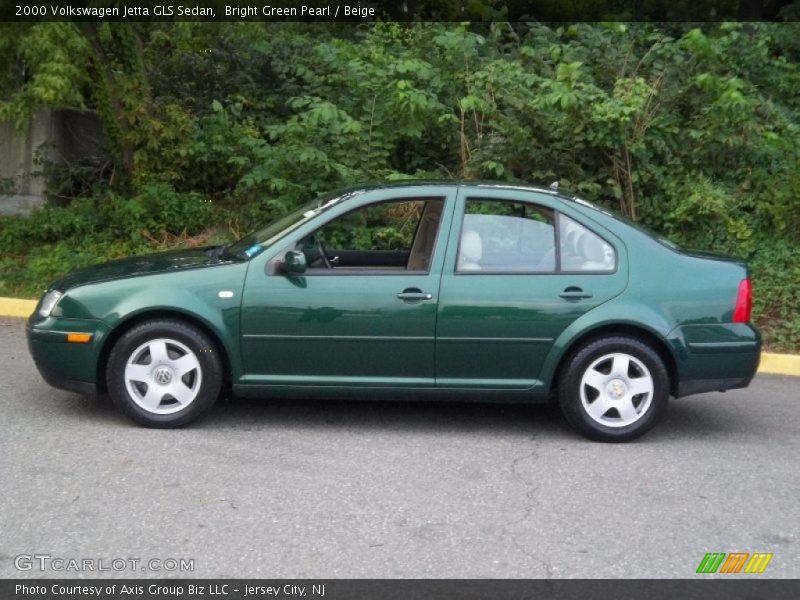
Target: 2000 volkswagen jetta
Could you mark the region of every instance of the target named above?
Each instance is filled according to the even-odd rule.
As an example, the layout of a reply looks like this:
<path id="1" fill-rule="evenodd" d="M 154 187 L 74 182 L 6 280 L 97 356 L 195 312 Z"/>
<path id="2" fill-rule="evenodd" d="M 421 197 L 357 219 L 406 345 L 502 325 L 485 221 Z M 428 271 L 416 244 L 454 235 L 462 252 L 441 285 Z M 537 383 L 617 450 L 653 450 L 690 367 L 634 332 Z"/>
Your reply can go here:
<path id="1" fill-rule="evenodd" d="M 669 397 L 748 386 L 758 366 L 761 336 L 750 323 L 751 290 L 746 264 L 734 259 L 684 251 L 579 199 L 552 190 L 504 185 L 444 182 L 428 184 L 382 185 L 349 190 L 314 202 L 231 245 L 166 253 L 111 262 L 72 273 L 51 285 L 28 322 L 29 348 L 42 375 L 51 385 L 84 392 L 106 389 L 118 408 L 143 425 L 161 427 L 182 426 L 206 412 L 227 385 L 238 395 L 367 398 L 414 396 L 542 401 L 556 394 L 568 422 L 592 439 L 627 441 L 651 429 L 665 409 Z"/>

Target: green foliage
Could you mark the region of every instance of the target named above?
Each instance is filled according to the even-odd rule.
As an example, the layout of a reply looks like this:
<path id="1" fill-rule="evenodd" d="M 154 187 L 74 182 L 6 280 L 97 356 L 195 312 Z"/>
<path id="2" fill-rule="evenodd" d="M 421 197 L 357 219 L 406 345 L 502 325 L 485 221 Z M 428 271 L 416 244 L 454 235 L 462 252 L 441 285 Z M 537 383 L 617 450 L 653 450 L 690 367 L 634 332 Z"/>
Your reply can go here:
<path id="1" fill-rule="evenodd" d="M 196 193 L 179 193 L 163 182 L 144 185 L 140 194 L 132 198 L 109 195 L 76 199 L 65 208 L 43 207 L 33 212 L 28 218 L 0 217 L 0 295 L 36 295 L 53 280 L 77 268 L 115 258 L 146 253 L 181 245 L 195 246 L 227 240 L 224 233 L 208 226 L 219 219 L 211 203 Z"/>
<path id="2" fill-rule="evenodd" d="M 751 258 L 751 265 L 754 287 L 754 315 L 771 347 L 796 352 L 800 347 L 800 318 L 797 310 L 800 303 L 800 249 L 797 243 L 784 239 L 762 239 L 758 250 Z"/>
<path id="3" fill-rule="evenodd" d="M 751 260 L 756 288 L 756 312 L 771 347 L 799 349 L 797 245 L 800 240 L 800 23 L 689 24 L 606 23 L 547 26 L 537 23 L 376 23 L 367 25 L 186 22 L 84 25 L 47 23 L 3 25 L 0 45 L 0 119 L 23 123 L 39 107 L 77 106 L 96 110 L 102 116 L 112 165 L 100 174 L 101 185 L 59 184 L 57 193 L 77 197 L 67 208 L 38 211 L 26 222 L 0 220 L 0 277 L 6 290 L 39 288 L 50 277 L 79 263 L 182 241 L 218 224 L 240 235 L 328 189 L 370 180 L 417 178 L 484 178 L 549 184 L 553 179 L 591 200 L 616 209 L 687 246 L 736 254 Z M 402 243 L 402 235 L 388 228 L 379 242 L 388 248 Z M 490 10 L 476 2 L 470 11 Z"/>
<path id="4" fill-rule="evenodd" d="M 421 218 L 425 203 L 421 201 L 406 201 L 402 202 L 385 203 L 354 211 L 324 227 L 319 234 L 327 248 L 349 250 L 411 250 L 413 239 Z"/>
<path id="5" fill-rule="evenodd" d="M 122 216 L 115 221 L 122 227 L 143 226 L 146 231 L 159 234 L 164 233 L 193 235 L 198 233 L 212 221 L 212 207 L 210 201 L 204 199 L 197 193 L 177 193 L 168 185 L 160 182 L 143 186 L 141 192 L 128 203 L 121 202 L 115 203 L 119 207 L 125 207 Z M 131 209 L 127 205 L 137 205 L 137 209 Z"/>
<path id="6" fill-rule="evenodd" d="M 70 23 L 40 23 L 34 24 L 6 23 L 0 25 L 0 54 L 5 56 L 5 64 L 0 70 L 0 90 L 13 90 L 12 94 L 0 93 L 0 121 L 11 120 L 19 129 L 25 125 L 33 112 L 42 107 L 84 106 L 83 88 L 89 79 L 85 66 L 90 51 L 88 42 L 78 35 L 74 25 Z"/>

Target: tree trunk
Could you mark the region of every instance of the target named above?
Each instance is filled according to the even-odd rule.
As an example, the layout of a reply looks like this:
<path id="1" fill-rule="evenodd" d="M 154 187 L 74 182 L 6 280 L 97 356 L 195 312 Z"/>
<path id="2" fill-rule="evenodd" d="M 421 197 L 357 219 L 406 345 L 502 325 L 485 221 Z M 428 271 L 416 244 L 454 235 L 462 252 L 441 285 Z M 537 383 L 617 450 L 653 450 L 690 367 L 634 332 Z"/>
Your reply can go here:
<path id="1" fill-rule="evenodd" d="M 115 166 L 110 183 L 111 187 L 123 191 L 130 191 L 135 172 L 135 147 L 130 135 L 131 127 L 122 102 L 119 83 L 115 74 L 112 61 L 98 34 L 96 23 L 85 23 L 82 28 L 93 49 L 92 66 L 97 80 L 98 112 L 102 120 Z"/>

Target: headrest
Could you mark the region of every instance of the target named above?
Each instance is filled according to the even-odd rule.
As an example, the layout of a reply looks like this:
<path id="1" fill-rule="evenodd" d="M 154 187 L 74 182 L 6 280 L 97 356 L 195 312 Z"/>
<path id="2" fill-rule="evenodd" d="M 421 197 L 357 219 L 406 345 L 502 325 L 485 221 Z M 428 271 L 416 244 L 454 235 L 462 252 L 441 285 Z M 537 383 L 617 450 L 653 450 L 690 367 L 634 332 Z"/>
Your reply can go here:
<path id="1" fill-rule="evenodd" d="M 579 245 L 580 255 L 586 260 L 601 263 L 605 262 L 606 258 L 605 254 L 604 245 L 602 241 L 594 235 L 584 234 L 579 241 Z"/>
<path id="2" fill-rule="evenodd" d="M 482 241 L 480 235 L 474 230 L 466 230 L 462 236 L 460 247 L 460 257 L 462 262 L 477 262 L 481 260 L 482 256 Z"/>

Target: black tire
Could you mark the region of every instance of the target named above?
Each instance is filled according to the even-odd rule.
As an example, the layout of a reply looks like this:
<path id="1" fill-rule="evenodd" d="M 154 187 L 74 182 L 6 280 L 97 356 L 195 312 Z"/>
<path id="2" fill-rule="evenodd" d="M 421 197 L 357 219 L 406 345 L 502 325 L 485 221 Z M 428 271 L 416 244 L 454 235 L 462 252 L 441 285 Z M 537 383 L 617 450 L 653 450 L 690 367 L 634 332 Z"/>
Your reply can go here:
<path id="1" fill-rule="evenodd" d="M 210 408 L 219 396 L 223 380 L 222 362 L 217 348 L 207 335 L 193 326 L 177 320 L 167 319 L 155 319 L 140 323 L 123 334 L 114 344 L 106 365 L 106 379 L 109 395 L 118 409 L 141 425 L 157 428 L 173 428 L 182 426 L 195 420 Z M 167 362 L 174 357 L 182 358 L 181 352 L 190 351 L 196 359 L 197 366 L 185 375 L 193 385 L 193 399 L 187 401 L 185 407 L 181 407 L 179 402 L 169 396 L 169 389 L 164 388 L 166 395 L 154 410 L 174 410 L 166 415 L 145 409 L 135 398 L 125 379 L 126 368 L 134 353 L 139 354 L 142 346 L 152 342 L 158 344 L 157 340 L 166 340 Z M 145 395 L 151 384 L 134 383 L 133 394 Z M 176 371 L 165 377 L 176 378 L 169 383 L 178 384 L 179 376 Z M 140 365 L 147 368 L 153 360 L 145 350 L 143 355 L 149 358 L 149 364 Z"/>
<path id="2" fill-rule="evenodd" d="M 575 350 L 568 358 L 559 378 L 558 385 L 559 402 L 563 415 L 569 424 L 590 439 L 606 442 L 626 442 L 641 436 L 654 427 L 663 414 L 668 403 L 670 386 L 668 373 L 663 361 L 656 351 L 639 339 L 626 336 L 615 336 L 595 340 Z M 600 422 L 592 417 L 581 396 L 582 379 L 592 365 L 604 357 L 613 354 L 627 355 L 641 362 L 648 371 L 652 385 L 652 394 L 632 395 L 632 403 L 639 402 L 638 407 L 634 404 L 634 410 L 642 410 L 631 424 L 612 426 Z M 611 422 L 625 423 L 625 419 L 614 406 L 599 419 Z M 648 376 L 632 361 L 631 374 L 635 377 Z M 584 388 L 585 401 L 591 406 L 590 395 L 594 393 L 592 386 L 587 384 Z M 596 366 L 598 371 L 611 366 L 612 362 L 599 362 Z M 609 389 L 614 385 L 612 367 L 609 371 Z M 613 402 L 623 402 L 621 398 Z M 602 409 L 593 412 L 599 413 Z"/>

